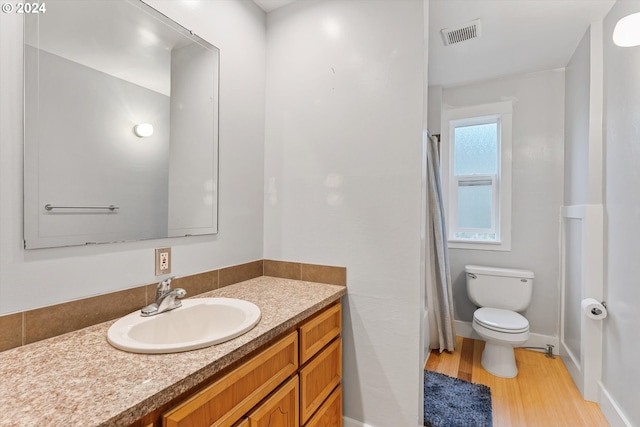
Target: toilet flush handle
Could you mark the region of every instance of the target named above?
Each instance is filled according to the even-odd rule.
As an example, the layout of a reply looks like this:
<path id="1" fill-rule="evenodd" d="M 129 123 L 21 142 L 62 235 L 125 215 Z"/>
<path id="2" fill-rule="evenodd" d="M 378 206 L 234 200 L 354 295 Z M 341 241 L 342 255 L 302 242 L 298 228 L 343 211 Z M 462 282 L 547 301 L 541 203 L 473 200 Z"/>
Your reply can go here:
<path id="1" fill-rule="evenodd" d="M 471 273 L 467 273 L 467 275 L 473 279 L 476 279 L 477 277 L 475 274 Z"/>

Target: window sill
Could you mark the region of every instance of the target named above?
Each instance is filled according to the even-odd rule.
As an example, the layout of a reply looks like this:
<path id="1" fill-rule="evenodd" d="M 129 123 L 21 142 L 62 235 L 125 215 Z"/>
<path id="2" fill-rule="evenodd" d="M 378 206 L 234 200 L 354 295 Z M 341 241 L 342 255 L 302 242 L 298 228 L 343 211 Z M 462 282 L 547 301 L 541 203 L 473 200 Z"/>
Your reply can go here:
<path id="1" fill-rule="evenodd" d="M 510 242 L 483 242 L 479 241 L 459 240 L 448 240 L 448 249 L 484 250 L 491 251 L 511 251 Z"/>

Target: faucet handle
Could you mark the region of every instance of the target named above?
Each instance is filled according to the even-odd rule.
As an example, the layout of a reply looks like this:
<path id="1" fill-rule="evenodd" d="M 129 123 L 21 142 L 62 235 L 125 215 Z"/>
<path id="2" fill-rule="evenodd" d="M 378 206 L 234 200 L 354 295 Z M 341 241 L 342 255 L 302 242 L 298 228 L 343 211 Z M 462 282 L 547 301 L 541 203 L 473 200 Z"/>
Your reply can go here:
<path id="1" fill-rule="evenodd" d="M 170 277 L 158 283 L 156 293 L 156 300 L 157 300 L 165 294 L 170 291 L 171 287 L 170 285 L 172 280 L 176 278 L 177 277 Z"/>

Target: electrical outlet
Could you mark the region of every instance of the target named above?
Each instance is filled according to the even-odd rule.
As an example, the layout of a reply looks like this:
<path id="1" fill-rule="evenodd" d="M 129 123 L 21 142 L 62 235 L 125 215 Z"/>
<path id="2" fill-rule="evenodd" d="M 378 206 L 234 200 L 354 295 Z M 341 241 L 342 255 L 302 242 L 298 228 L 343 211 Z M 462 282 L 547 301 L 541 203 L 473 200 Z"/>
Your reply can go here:
<path id="1" fill-rule="evenodd" d="M 171 273 L 171 247 L 165 248 L 155 248 L 155 275 L 157 276 L 169 274 Z"/>

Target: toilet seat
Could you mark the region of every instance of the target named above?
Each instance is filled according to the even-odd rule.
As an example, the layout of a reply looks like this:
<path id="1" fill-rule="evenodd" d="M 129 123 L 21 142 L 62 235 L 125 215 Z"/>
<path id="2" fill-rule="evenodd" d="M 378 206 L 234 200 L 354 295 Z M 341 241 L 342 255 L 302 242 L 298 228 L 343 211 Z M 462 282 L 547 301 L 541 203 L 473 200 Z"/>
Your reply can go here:
<path id="1" fill-rule="evenodd" d="M 485 307 L 477 309 L 474 313 L 474 322 L 487 329 L 498 332 L 510 334 L 520 334 L 529 331 L 529 322 L 525 317 L 513 311 L 495 308 Z"/>

